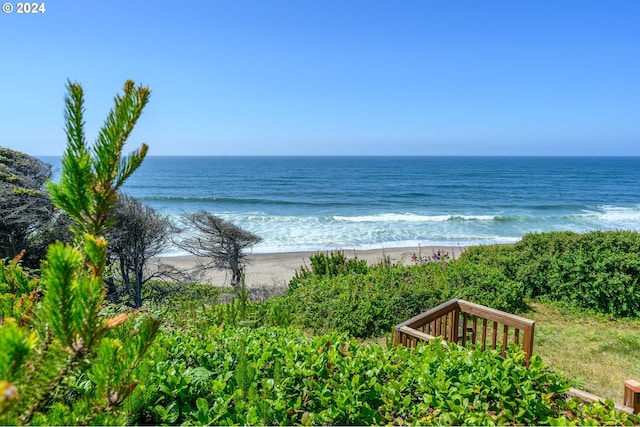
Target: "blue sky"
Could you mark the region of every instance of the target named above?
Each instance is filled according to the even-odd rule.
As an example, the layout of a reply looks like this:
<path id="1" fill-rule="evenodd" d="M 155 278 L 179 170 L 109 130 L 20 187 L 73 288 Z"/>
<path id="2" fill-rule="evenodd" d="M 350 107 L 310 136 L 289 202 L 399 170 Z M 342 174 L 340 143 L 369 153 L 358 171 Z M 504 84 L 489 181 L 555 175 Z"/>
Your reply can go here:
<path id="1" fill-rule="evenodd" d="M 67 79 L 81 83 L 85 89 L 87 134 L 91 142 L 126 78 L 151 87 L 153 96 L 129 141 L 131 148 L 147 141 L 151 155 L 609 155 L 640 155 L 640 2 L 631 0 L 439 1 L 384 0 L 206 0 L 65 1 L 47 0 L 44 15 L 0 14 L 0 144 L 33 155 L 61 155 L 66 142 L 63 130 L 63 99 Z"/>

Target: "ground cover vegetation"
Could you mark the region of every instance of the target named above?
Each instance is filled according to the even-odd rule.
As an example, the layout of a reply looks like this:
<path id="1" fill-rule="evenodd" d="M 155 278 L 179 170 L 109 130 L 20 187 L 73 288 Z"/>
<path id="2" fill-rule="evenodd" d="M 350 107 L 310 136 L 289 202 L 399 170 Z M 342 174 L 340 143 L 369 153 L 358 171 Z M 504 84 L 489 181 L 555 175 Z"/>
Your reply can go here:
<path id="1" fill-rule="evenodd" d="M 285 295 L 259 303 L 250 301 L 242 279 L 242 262 L 230 291 L 210 286 L 157 280 L 142 268 L 165 244 L 166 218 L 149 213 L 137 201 L 119 197 L 118 189 L 145 158 L 146 144 L 126 157 L 120 153 L 149 96 L 149 90 L 127 81 L 92 148 L 85 143 L 84 128 L 82 87 L 69 83 L 65 114 L 68 142 L 60 182 L 46 185 L 52 203 L 72 221 L 72 244 L 52 244 L 39 272 L 24 268 L 21 253 L 0 263 L 0 424 L 378 424 L 513 425 L 536 424 L 565 425 L 640 424 L 640 418 L 615 411 L 613 402 L 588 404 L 564 395 L 572 383 L 534 356 L 528 369 L 523 366 L 524 355 L 514 348 L 505 355 L 433 342 L 414 349 L 363 343 L 362 339 L 387 335 L 394 324 L 451 298 L 460 298 L 519 314 L 540 306 L 537 301 L 557 301 L 563 309 L 592 310 L 611 316 L 638 316 L 638 234 L 629 232 L 533 234 L 515 245 L 470 248 L 457 260 L 434 256 L 431 263 L 416 259 L 411 265 L 393 264 L 386 259 L 373 266 L 339 252 L 315 255 L 293 278 Z M 227 239 L 229 233 L 243 241 L 259 239 L 209 217 L 222 232 L 204 234 L 214 248 L 241 255 Z M 107 299 L 109 287 L 126 290 L 121 298 Z M 234 300 L 224 304 L 217 302 L 224 292 L 233 292 Z M 620 336 L 629 349 L 637 348 L 632 335 Z M 125 226 L 134 224 L 132 233 L 157 229 L 157 233 L 128 235 Z M 121 275 L 108 269 L 108 258 Z M 37 183 L 37 196 L 42 197 L 42 183 Z M 543 333 L 542 341 L 554 341 Z"/>
<path id="2" fill-rule="evenodd" d="M 204 339 L 174 329 L 161 334 L 144 373 L 147 380 L 127 404 L 133 417 L 131 423 L 150 424 L 299 425 L 442 424 L 446 425 L 537 424 L 565 424 L 570 423 L 595 424 L 634 422 L 633 418 L 612 411 L 612 403 L 586 405 L 575 399 L 565 399 L 563 393 L 568 387 L 568 382 L 550 370 L 535 356 L 529 369 L 524 367 L 522 353 L 511 353 L 504 358 L 493 352 L 470 351 L 460 348 L 445 349 L 438 343 L 422 346 L 415 350 L 360 344 L 342 334 L 332 333 L 309 337 L 295 329 L 271 327 L 246 328 L 227 325 L 209 328 Z"/>
<path id="3" fill-rule="evenodd" d="M 302 332 L 277 306 L 253 303 L 240 299 L 227 304 L 202 304 L 199 308 L 193 301 L 178 298 L 170 304 L 177 309 L 156 307 L 165 310 L 161 316 L 166 319 L 162 331 L 150 352 L 149 362 L 139 372 L 147 381 L 135 391 L 125 406 L 130 413 L 130 424 L 312 424 L 474 424 L 577 424 L 590 425 L 640 423 L 639 418 L 614 411 L 613 402 L 589 404 L 564 396 L 571 382 L 544 364 L 539 356 L 535 356 L 529 369 L 523 367 L 523 353 L 511 351 L 503 358 L 498 353 L 464 349 L 450 344 L 447 350 L 437 341 L 414 350 L 375 344 L 365 344 L 337 331 L 315 334 Z"/>

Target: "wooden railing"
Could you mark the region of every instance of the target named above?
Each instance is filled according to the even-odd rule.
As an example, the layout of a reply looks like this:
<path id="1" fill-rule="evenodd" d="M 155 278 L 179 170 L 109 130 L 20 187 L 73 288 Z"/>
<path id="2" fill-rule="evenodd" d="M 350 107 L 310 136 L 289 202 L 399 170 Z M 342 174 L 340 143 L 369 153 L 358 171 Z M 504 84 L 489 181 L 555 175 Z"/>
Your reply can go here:
<path id="1" fill-rule="evenodd" d="M 428 341 L 437 337 L 442 337 L 447 341 L 457 343 L 463 346 L 479 344 L 483 351 L 488 347 L 492 349 L 501 349 L 503 357 L 510 342 L 519 346 L 525 353 L 525 362 L 528 366 L 533 349 L 535 321 L 459 299 L 453 299 L 395 326 L 394 335 L 394 344 L 409 347 L 415 347 L 421 341 Z"/>
<path id="2" fill-rule="evenodd" d="M 394 335 L 394 345 L 403 345 L 410 348 L 415 347 L 422 341 L 427 341 L 440 337 L 447 341 L 457 343 L 464 346 L 468 344 L 479 344 L 482 351 L 489 347 L 493 349 L 500 349 L 504 357 L 509 342 L 516 344 L 525 352 L 525 362 L 528 367 L 533 349 L 535 322 L 531 320 L 463 300 L 459 299 L 453 299 L 395 326 Z M 624 383 L 625 392 L 623 405 L 616 404 L 616 409 L 630 413 L 640 413 L 640 382 L 629 380 Z M 590 402 L 601 401 L 605 399 L 572 387 L 566 394 Z"/>

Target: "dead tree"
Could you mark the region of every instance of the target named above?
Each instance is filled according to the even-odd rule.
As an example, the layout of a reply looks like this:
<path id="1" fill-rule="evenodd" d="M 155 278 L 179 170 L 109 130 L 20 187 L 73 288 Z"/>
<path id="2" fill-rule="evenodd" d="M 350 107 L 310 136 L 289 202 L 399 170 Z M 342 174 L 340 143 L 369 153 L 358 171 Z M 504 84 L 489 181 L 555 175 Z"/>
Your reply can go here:
<path id="1" fill-rule="evenodd" d="M 108 260 L 112 268 L 113 276 L 107 278 L 107 292 L 110 297 L 117 300 L 119 296 L 124 295 L 131 297 L 130 304 L 136 307 L 140 307 L 143 299 L 142 290 L 147 283 L 153 280 L 175 279 L 178 274 L 175 268 L 164 264 L 158 260 L 151 262 L 155 257 L 168 248 L 171 241 L 172 226 L 168 217 L 157 212 L 149 206 L 143 204 L 132 196 L 126 195 L 121 195 L 114 211 L 114 225 L 110 231 L 108 237 L 109 247 Z M 116 282 L 113 278 L 117 278 L 123 289 L 118 292 Z"/>
<path id="2" fill-rule="evenodd" d="M 227 221 L 206 211 L 201 210 L 197 212 L 183 215 L 183 221 L 192 230 L 186 231 L 186 236 L 175 243 L 182 249 L 200 258 L 202 262 L 202 267 L 207 268 L 212 267 L 220 269 L 228 269 L 232 272 L 231 284 L 237 293 L 241 292 L 243 274 L 248 255 L 244 250 L 262 241 L 262 238 Z"/>

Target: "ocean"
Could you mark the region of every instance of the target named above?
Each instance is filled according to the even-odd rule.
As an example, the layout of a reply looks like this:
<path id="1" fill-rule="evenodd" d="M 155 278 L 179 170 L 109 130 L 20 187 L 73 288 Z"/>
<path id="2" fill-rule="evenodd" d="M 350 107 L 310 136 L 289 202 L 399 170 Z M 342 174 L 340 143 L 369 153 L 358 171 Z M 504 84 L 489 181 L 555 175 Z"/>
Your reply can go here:
<path id="1" fill-rule="evenodd" d="M 181 213 L 204 209 L 262 237 L 264 241 L 252 249 L 254 253 L 348 249 L 368 249 L 413 246 L 459 246 L 517 242 L 525 233 L 564 230 L 583 232 L 594 230 L 640 230 L 640 157 L 282 157 L 151 157 L 147 158 L 125 185 L 124 191 L 177 221 Z M 40 157 L 60 169 L 60 157 Z M 173 249 L 167 254 L 179 254 L 179 250 Z"/>

